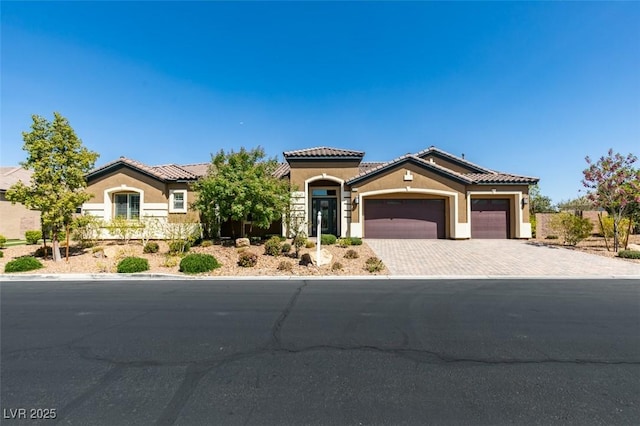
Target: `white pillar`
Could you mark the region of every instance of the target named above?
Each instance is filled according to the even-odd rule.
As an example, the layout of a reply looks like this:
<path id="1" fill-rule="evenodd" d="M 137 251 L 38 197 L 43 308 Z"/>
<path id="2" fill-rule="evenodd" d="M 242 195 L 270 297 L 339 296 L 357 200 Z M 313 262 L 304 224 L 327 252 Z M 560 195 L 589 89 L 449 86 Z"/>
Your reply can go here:
<path id="1" fill-rule="evenodd" d="M 316 246 L 317 248 L 317 256 L 316 258 L 318 263 L 320 258 L 321 240 L 321 221 L 322 215 L 321 211 L 318 211 L 317 220 L 317 242 Z"/>

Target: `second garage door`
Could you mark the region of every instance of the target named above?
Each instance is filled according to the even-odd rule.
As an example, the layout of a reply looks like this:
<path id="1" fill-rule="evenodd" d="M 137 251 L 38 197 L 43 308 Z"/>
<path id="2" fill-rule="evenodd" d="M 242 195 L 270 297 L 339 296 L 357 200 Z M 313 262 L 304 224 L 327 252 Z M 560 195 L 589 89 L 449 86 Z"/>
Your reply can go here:
<path id="1" fill-rule="evenodd" d="M 445 238 L 445 202 L 441 199 L 387 199 L 383 200 L 364 200 L 364 238 L 399 238 L 428 239 Z"/>
<path id="2" fill-rule="evenodd" d="M 475 239 L 504 239 L 509 238 L 509 199 L 472 199 L 471 214 L 471 237 Z"/>

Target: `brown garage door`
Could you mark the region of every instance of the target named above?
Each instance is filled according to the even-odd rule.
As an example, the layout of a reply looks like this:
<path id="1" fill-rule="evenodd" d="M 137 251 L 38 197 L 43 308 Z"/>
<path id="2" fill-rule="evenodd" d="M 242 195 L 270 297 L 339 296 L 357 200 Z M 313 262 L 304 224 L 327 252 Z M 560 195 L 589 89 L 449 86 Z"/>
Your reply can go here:
<path id="1" fill-rule="evenodd" d="M 364 238 L 416 238 L 428 239 L 445 238 L 445 205 L 444 200 L 432 199 L 404 199 L 389 199 L 385 200 L 364 200 Z"/>
<path id="2" fill-rule="evenodd" d="M 509 199 L 472 199 L 471 214 L 471 237 L 478 239 L 504 239 L 509 238 Z"/>

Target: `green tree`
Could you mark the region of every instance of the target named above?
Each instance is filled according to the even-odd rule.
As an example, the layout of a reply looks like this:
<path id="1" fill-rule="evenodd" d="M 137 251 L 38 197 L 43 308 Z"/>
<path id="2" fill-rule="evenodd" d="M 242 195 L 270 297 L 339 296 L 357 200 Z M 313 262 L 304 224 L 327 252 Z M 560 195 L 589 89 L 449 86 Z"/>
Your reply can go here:
<path id="1" fill-rule="evenodd" d="M 235 221 L 251 220 L 252 226 L 265 229 L 273 222 L 280 219 L 288 206 L 290 201 L 290 190 L 288 181 L 276 178 L 273 174 L 278 165 L 276 159 L 267 159 L 262 147 L 249 150 L 243 148 L 238 152 L 231 151 L 227 154 L 222 150 L 217 154 L 212 156 L 212 160 L 208 174 L 194 185 L 194 189 L 198 194 L 197 200 L 193 205 L 201 214 L 201 218 L 209 235 L 219 228 L 220 223 L 230 220 Z"/>
<path id="2" fill-rule="evenodd" d="M 71 225 L 75 209 L 92 197 L 85 191 L 86 185 L 85 174 L 93 168 L 98 154 L 85 148 L 66 118 L 58 113 L 54 113 L 54 119 L 51 123 L 46 118 L 36 115 L 32 116 L 31 132 L 23 132 L 24 149 L 28 154 L 27 161 L 20 163 L 23 167 L 32 171 L 31 181 L 29 185 L 19 182 L 7 190 L 6 198 L 13 203 L 22 203 L 26 208 L 40 210 L 43 228 L 50 229 L 53 241 L 53 256 L 55 261 L 61 260 L 58 237 L 59 232 Z"/>
<path id="3" fill-rule="evenodd" d="M 602 156 L 596 163 L 587 156 L 585 159 L 589 167 L 583 171 L 583 185 L 591 191 L 586 195 L 596 206 L 605 209 L 613 219 L 614 252 L 618 252 L 619 242 L 619 226 L 623 218 L 628 215 L 635 203 L 640 203 L 640 169 L 633 167 L 638 158 L 632 154 L 624 156 L 610 149 L 606 156 Z"/>
<path id="4" fill-rule="evenodd" d="M 542 195 L 538 184 L 530 185 L 529 192 L 529 210 L 531 215 L 535 215 L 537 213 L 548 213 L 557 211 L 550 197 Z"/>

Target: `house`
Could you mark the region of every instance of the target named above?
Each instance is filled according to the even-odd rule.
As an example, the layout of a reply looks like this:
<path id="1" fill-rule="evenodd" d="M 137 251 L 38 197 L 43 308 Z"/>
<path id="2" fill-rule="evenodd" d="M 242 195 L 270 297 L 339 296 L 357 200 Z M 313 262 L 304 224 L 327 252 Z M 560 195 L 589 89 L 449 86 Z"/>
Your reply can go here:
<path id="1" fill-rule="evenodd" d="M 325 147 L 283 152 L 285 161 L 275 172 L 276 177 L 288 179 L 295 190 L 292 194 L 292 210 L 303 216 L 308 235 L 315 236 L 317 227 L 317 213 L 321 211 L 321 232 L 333 235 L 372 238 L 440 238 L 457 239 L 480 238 L 531 238 L 531 228 L 528 215 L 528 187 L 538 182 L 538 178 L 499 172 L 483 167 L 434 147 L 412 154 L 407 154 L 385 163 L 362 162 L 365 152 Z M 190 189 L 190 184 L 206 174 L 208 164 L 148 166 L 125 157 L 91 171 L 87 177 L 88 189 L 94 196 L 93 202 L 84 204 L 83 210 L 108 220 L 114 217 L 134 219 L 147 215 L 166 217 L 172 214 L 197 215 L 188 208 L 196 195 Z M 288 233 L 281 224 L 274 224 L 282 233 Z"/>
<path id="2" fill-rule="evenodd" d="M 0 167 L 0 235 L 4 236 L 8 239 L 24 239 L 26 231 L 40 229 L 40 212 L 36 210 L 29 210 L 19 203 L 13 204 L 6 199 L 6 193 L 8 189 L 19 181 L 28 184 L 31 178 L 31 171 L 25 169 L 21 167 L 14 166 L 12 167 Z"/>

